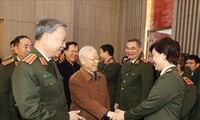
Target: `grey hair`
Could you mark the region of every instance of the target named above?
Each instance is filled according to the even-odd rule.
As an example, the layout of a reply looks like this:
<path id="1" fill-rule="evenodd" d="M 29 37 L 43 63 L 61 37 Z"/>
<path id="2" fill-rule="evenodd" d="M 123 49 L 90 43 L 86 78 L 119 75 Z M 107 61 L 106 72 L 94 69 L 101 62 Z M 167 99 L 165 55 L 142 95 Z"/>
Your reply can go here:
<path id="1" fill-rule="evenodd" d="M 67 25 L 64 23 L 58 20 L 51 18 L 47 18 L 49 19 L 44 19 L 40 20 L 38 24 L 36 25 L 35 30 L 35 39 L 37 40 L 41 39 L 42 35 L 45 33 L 53 33 L 58 27 L 62 27 L 67 28 Z"/>
<path id="2" fill-rule="evenodd" d="M 82 58 L 87 57 L 88 57 L 89 53 L 94 50 L 97 50 L 92 46 L 84 46 L 84 47 L 80 49 L 79 54 L 79 58 L 82 64 Z"/>

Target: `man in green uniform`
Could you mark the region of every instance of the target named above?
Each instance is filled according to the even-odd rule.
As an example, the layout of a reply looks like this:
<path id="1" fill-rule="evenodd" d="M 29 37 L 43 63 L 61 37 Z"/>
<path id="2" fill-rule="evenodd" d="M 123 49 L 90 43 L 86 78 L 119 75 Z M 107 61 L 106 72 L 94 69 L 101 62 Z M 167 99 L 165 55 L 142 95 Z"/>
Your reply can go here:
<path id="1" fill-rule="evenodd" d="M 120 74 L 121 66 L 118 62 L 116 62 L 113 56 L 114 54 L 114 49 L 112 45 L 108 44 L 105 44 L 100 47 L 100 57 L 102 62 L 99 65 L 98 71 L 100 71 L 106 78 L 108 89 L 109 94 L 110 98 L 110 107 L 112 112 L 114 110 L 114 106 L 116 95 L 117 88 L 118 84 L 119 74 Z"/>
<path id="2" fill-rule="evenodd" d="M 121 69 L 119 81 L 119 85 L 116 98 L 115 109 L 118 108 L 123 110 L 127 110 L 131 108 L 135 107 L 141 103 L 141 102 L 147 98 L 150 91 L 153 85 L 154 77 L 154 72 L 153 65 L 145 59 L 141 57 L 142 48 L 141 47 L 141 43 L 140 41 L 136 39 L 132 39 L 127 42 L 126 49 L 125 49 L 127 57 L 129 58 L 129 60 L 124 62 Z"/>
<path id="3" fill-rule="evenodd" d="M 36 26 L 35 43 L 31 50 L 31 53 L 27 56 L 21 61 L 19 63 L 16 67 L 14 71 L 12 80 L 13 94 L 21 115 L 23 119 L 36 120 L 42 120 L 46 119 L 50 120 L 63 120 L 76 119 L 85 120 L 77 114 L 80 111 L 74 111 L 68 112 L 65 98 L 62 78 L 55 64 L 51 59 L 51 57 L 58 56 L 65 47 L 66 37 L 66 28 L 67 26 L 63 23 L 57 20 L 53 19 L 44 19 L 39 21 L 39 22 Z"/>
<path id="4" fill-rule="evenodd" d="M 0 118 L 3 120 L 18 120 L 20 119 L 20 115 L 18 111 L 17 106 L 15 106 L 15 102 L 13 97 L 12 88 L 12 83 L 11 81 L 13 72 L 15 67 L 20 59 L 21 59 L 30 52 L 30 47 L 32 46 L 32 42 L 31 41 L 28 37 L 24 35 L 20 35 L 13 40 L 13 48 L 15 51 L 15 55 L 9 57 L 1 63 L 3 64 L 1 65 L 0 66 L 0 71 L 1 69 L 0 76 L 0 92 L 1 90 L 0 97 Z"/>

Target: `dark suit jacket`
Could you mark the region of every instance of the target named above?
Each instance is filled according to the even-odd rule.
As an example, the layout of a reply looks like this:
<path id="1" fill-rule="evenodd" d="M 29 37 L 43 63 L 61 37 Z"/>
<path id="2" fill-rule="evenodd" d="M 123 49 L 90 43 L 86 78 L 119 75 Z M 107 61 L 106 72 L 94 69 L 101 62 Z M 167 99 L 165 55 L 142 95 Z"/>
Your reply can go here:
<path id="1" fill-rule="evenodd" d="M 184 93 L 184 85 L 183 81 L 176 68 L 177 67 L 173 67 L 167 72 L 160 76 L 152 88 L 147 99 L 145 100 L 139 105 L 125 112 L 125 120 L 137 120 L 143 117 L 144 117 L 144 120 L 179 120 L 180 118 L 181 109 L 183 101 Z"/>
<path id="2" fill-rule="evenodd" d="M 116 103 L 120 104 L 119 105 L 119 109 L 126 110 L 128 110 L 138 105 L 144 100 L 147 98 L 150 91 L 153 85 L 154 79 L 154 72 L 153 65 L 149 62 L 145 62 L 139 57 L 135 62 L 134 64 L 133 64 L 128 61 L 124 62 L 122 66 L 120 74 L 119 83 L 116 99 Z"/>
<path id="3" fill-rule="evenodd" d="M 81 111 L 79 115 L 83 116 L 87 120 L 98 120 L 103 119 L 106 112 L 110 110 L 109 95 L 108 93 L 106 80 L 104 76 L 101 73 L 97 72 L 97 80 L 95 80 L 91 74 L 86 71 L 82 66 L 79 71 L 72 75 L 70 79 L 69 84 L 71 95 L 72 102 L 71 105 L 71 110 L 79 110 Z"/>
<path id="4" fill-rule="evenodd" d="M 13 57 L 10 57 L 6 60 L 4 62 L 11 60 L 13 61 L 5 65 L 1 65 L 0 68 L 1 69 L 0 76 L 1 83 L 0 84 L 0 89 L 1 93 L 0 98 L 1 99 L 0 106 L 0 118 L 2 118 L 2 120 L 6 120 L 6 118 L 10 118 L 10 120 L 19 120 L 21 118 L 18 110 L 16 106 L 15 107 L 15 103 L 12 90 L 12 81 L 11 83 L 12 76 L 15 66 L 18 61 L 16 57 L 12 56 Z M 4 109 L 8 109 L 7 113 L 3 112 L 2 110 L 6 110 Z"/>
<path id="5" fill-rule="evenodd" d="M 190 120 L 200 120 L 200 113 L 199 115 L 200 109 L 200 67 L 198 67 L 195 71 L 192 77 L 193 81 L 196 82 L 197 92 L 197 97 L 196 102 L 192 111 Z"/>
<path id="6" fill-rule="evenodd" d="M 24 119 L 35 120 L 42 120 L 46 119 L 57 120 L 69 120 L 69 114 L 67 109 L 66 100 L 64 93 L 64 88 L 62 78 L 54 62 L 53 65 L 55 67 L 54 72 L 56 73 L 51 73 L 49 69 L 48 69 L 50 64 L 49 63 L 48 65 L 46 60 L 42 54 L 33 47 L 31 50 L 31 54 L 30 54 L 25 58 L 21 61 L 18 64 L 15 69 L 13 74 L 12 81 L 13 93 L 20 112 L 22 116 Z M 37 58 L 33 59 L 35 55 L 36 57 Z"/>
<path id="7" fill-rule="evenodd" d="M 80 69 L 81 66 L 79 64 L 75 62 L 73 66 L 66 60 L 65 59 L 62 63 L 58 64 L 58 68 L 63 78 L 63 80 L 65 91 L 66 98 L 68 106 L 68 110 L 69 109 L 71 104 L 71 100 L 69 88 L 69 79 L 71 76 L 73 74 Z"/>

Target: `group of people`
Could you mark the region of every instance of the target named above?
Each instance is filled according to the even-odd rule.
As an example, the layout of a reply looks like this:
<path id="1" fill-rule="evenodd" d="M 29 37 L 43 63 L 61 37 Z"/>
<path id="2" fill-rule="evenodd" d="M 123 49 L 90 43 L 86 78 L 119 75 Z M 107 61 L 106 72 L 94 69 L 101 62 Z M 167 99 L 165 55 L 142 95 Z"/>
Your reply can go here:
<path id="1" fill-rule="evenodd" d="M 152 62 L 143 58 L 141 42 L 137 39 L 132 39 L 127 41 L 125 51 L 127 59 L 121 64 L 114 59 L 114 49 L 112 45 L 106 44 L 99 47 L 99 54 L 94 46 L 85 46 L 79 50 L 79 46 L 76 42 L 70 41 L 66 42 L 66 30 L 67 26 L 62 22 L 55 19 L 43 19 L 38 22 L 35 29 L 35 39 L 34 46 L 29 37 L 23 35 L 15 38 L 10 44 L 12 56 L 5 59 L 0 66 L 0 119 L 5 120 L 18 120 L 22 119 L 39 120 L 102 120 L 102 119 L 121 120 L 195 120 L 199 119 L 198 111 L 200 111 L 200 97 L 198 93 L 200 77 L 200 60 L 198 56 L 192 55 L 181 54 L 179 43 L 169 37 L 163 38 L 157 42 L 151 45 L 150 50 L 152 57 Z"/>

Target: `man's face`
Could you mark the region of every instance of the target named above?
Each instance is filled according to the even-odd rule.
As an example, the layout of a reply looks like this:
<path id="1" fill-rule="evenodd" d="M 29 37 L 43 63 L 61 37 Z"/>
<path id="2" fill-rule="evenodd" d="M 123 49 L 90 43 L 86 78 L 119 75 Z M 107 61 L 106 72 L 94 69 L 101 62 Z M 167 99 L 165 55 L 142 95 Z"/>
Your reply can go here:
<path id="1" fill-rule="evenodd" d="M 16 45 L 14 48 L 16 54 L 19 59 L 21 59 L 27 55 L 29 53 L 32 46 L 32 43 L 30 39 L 26 38 L 23 38 L 19 40 L 21 41 L 17 44 Z"/>
<path id="2" fill-rule="evenodd" d="M 12 55 L 15 55 L 14 44 L 11 44 L 10 47 L 10 51 Z"/>
<path id="3" fill-rule="evenodd" d="M 47 47 L 46 51 L 47 53 L 47 57 L 59 57 L 59 56 L 63 50 L 66 46 L 65 44 L 66 42 L 66 32 L 64 27 L 59 27 L 52 33 L 45 33 L 45 47 Z"/>
<path id="4" fill-rule="evenodd" d="M 141 52 L 141 47 L 138 46 L 136 42 L 127 42 L 126 49 L 125 50 L 127 57 L 131 60 L 133 60 L 137 58 L 137 56 L 138 58 Z"/>
<path id="5" fill-rule="evenodd" d="M 195 71 L 198 66 L 199 68 L 199 63 L 196 63 L 195 60 L 189 59 L 186 61 L 186 65 L 187 67 L 188 65 L 193 73 Z"/>
<path id="6" fill-rule="evenodd" d="M 90 72 L 94 72 L 97 71 L 99 62 L 99 57 L 96 50 L 92 50 L 92 51 L 88 53 L 87 57 L 82 58 L 84 59 L 83 64 L 84 68 L 90 71 Z"/>
<path id="7" fill-rule="evenodd" d="M 77 61 L 79 53 L 79 50 L 78 46 L 76 46 L 72 44 L 71 46 L 70 44 L 68 50 L 65 50 L 64 52 L 66 56 L 66 58 L 69 62 L 73 63 Z"/>
<path id="8" fill-rule="evenodd" d="M 106 53 L 101 49 L 100 50 L 100 57 L 101 61 L 105 61 L 106 58 L 104 57 L 106 57 Z"/>

